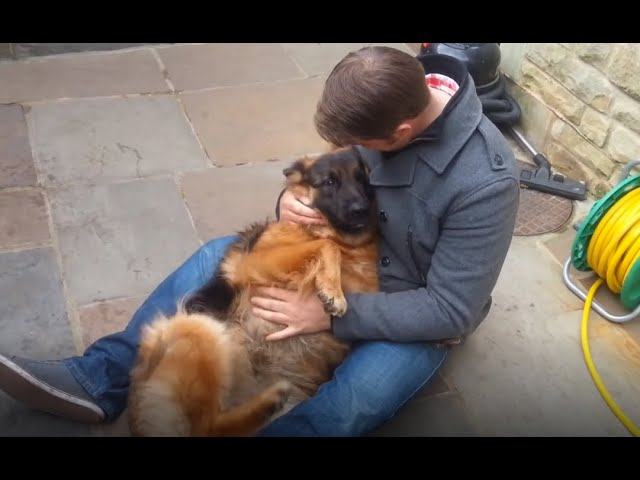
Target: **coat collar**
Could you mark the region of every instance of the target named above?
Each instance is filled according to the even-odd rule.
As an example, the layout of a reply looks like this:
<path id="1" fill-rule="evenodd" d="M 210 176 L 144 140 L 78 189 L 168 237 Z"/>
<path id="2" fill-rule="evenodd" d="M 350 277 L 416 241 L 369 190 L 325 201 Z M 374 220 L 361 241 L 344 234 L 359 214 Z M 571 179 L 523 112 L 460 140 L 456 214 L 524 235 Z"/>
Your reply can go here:
<path id="1" fill-rule="evenodd" d="M 415 138 L 404 148 L 395 152 L 383 153 L 357 146 L 370 169 L 370 183 L 375 186 L 407 186 L 412 184 L 418 158 L 427 164 L 439 175 L 443 173 L 474 132 L 482 118 L 482 107 L 476 92 L 473 80 L 462 63 L 445 55 L 434 54 L 420 58 L 427 73 L 442 73 L 452 78 L 461 86 L 445 108 L 442 114 L 423 132 Z"/>

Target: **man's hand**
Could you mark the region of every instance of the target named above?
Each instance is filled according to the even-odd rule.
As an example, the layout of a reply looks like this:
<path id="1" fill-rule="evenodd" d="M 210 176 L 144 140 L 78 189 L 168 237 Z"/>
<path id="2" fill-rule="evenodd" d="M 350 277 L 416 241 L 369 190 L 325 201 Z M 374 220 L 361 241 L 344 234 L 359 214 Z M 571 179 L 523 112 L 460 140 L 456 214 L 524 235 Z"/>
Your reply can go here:
<path id="1" fill-rule="evenodd" d="M 286 221 L 299 224 L 316 225 L 326 225 L 327 223 L 326 219 L 318 212 L 308 206 L 311 202 L 311 200 L 307 198 L 297 198 L 291 191 L 287 190 L 282 196 L 280 202 L 280 221 Z"/>
<path id="2" fill-rule="evenodd" d="M 282 330 L 266 336 L 267 341 L 281 340 L 296 335 L 319 332 L 331 329 L 331 318 L 324 310 L 324 306 L 318 297 L 314 295 L 303 297 L 299 296 L 298 292 L 276 288 L 261 287 L 257 289 L 257 295 L 251 298 L 253 314 L 262 319 L 287 326 Z"/>

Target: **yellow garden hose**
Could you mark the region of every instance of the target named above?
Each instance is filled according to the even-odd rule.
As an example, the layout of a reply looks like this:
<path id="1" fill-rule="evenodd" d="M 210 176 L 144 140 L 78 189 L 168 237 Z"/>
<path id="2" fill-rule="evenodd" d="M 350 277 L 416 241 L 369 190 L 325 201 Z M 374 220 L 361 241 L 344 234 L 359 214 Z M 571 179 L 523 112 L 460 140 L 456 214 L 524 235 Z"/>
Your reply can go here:
<path id="1" fill-rule="evenodd" d="M 589 243 L 587 253 L 587 260 L 590 266 L 600 277 L 589 290 L 583 312 L 581 326 L 581 343 L 586 364 L 590 374 L 598 390 L 609 407 L 616 416 L 633 436 L 640 436 L 640 428 L 632 422 L 616 403 L 604 385 L 600 376 L 597 371 L 591 356 L 588 339 L 588 322 L 593 299 L 598 289 L 605 281 L 609 289 L 615 293 L 620 293 L 625 280 L 632 267 L 640 257 L 640 188 L 636 188 L 622 197 L 610 208 L 599 222 Z"/>

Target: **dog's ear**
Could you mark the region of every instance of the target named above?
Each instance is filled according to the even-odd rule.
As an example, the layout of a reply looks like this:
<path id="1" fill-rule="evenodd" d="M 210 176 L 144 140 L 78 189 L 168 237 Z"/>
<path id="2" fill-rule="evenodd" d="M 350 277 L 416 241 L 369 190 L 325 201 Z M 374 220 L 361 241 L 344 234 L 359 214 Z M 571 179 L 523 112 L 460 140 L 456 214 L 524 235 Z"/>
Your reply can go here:
<path id="1" fill-rule="evenodd" d="M 368 177 L 370 173 L 370 169 L 367 163 L 362 156 L 360 150 L 355 146 L 353 146 L 352 149 L 353 153 L 358 160 L 359 163 L 367 176 Z"/>
<path id="2" fill-rule="evenodd" d="M 283 170 L 283 173 L 287 179 L 287 183 L 290 185 L 299 183 L 301 182 L 306 168 L 302 160 L 297 160 L 291 165 Z"/>

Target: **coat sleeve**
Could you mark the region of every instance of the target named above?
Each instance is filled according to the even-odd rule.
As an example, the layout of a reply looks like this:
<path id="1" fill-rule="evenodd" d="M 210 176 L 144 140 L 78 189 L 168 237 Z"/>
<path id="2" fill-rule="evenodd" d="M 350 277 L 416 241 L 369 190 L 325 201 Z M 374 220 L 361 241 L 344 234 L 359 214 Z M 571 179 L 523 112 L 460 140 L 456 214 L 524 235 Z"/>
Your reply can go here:
<path id="1" fill-rule="evenodd" d="M 402 342 L 419 341 L 434 341 L 464 336 L 472 332 L 483 319 L 482 310 L 489 300 L 507 254 L 514 229 L 519 198 L 519 183 L 513 178 L 503 178 L 472 192 L 454 204 L 443 220 L 441 234 L 432 257 L 426 280 L 426 287 L 413 290 L 390 293 L 360 294 L 347 295 L 348 309 L 344 316 L 332 319 L 332 332 L 340 339 L 349 341 L 356 340 L 386 340 Z"/>
<path id="2" fill-rule="evenodd" d="M 280 202 L 286 190 L 286 189 L 287 188 L 283 189 L 279 195 L 277 200 L 276 205 L 275 211 L 276 219 L 278 222 L 280 219 Z"/>

